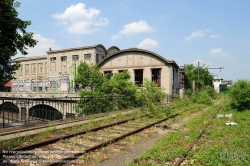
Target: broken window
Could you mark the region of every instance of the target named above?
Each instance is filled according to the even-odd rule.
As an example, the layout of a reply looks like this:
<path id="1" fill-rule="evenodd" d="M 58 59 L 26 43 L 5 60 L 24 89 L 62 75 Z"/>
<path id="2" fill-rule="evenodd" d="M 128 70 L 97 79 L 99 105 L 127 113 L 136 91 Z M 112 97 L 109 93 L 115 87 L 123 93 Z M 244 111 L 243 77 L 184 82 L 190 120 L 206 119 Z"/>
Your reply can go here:
<path id="1" fill-rule="evenodd" d="M 79 59 L 79 55 L 72 55 L 72 60 L 74 61 L 78 61 Z"/>
<path id="2" fill-rule="evenodd" d="M 135 74 L 135 79 L 134 77 L 135 81 L 134 79 L 135 85 L 139 86 L 143 84 L 143 69 L 138 69 L 133 71 L 136 71 L 134 72 Z"/>
<path id="3" fill-rule="evenodd" d="M 66 60 L 67 62 L 67 56 L 62 56 L 61 59 L 61 61 L 65 62 Z"/>
<path id="4" fill-rule="evenodd" d="M 161 85 L 161 71 L 160 73 L 161 69 L 152 69 L 152 82 L 155 82 L 158 86 L 159 88 Z"/>

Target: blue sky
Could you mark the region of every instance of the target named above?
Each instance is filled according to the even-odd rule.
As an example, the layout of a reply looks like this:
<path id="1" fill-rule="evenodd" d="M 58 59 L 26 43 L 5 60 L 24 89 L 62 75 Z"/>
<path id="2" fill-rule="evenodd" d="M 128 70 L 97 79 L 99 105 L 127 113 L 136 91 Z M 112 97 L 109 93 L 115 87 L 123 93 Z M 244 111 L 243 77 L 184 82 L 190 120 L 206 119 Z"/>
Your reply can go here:
<path id="1" fill-rule="evenodd" d="M 32 24 L 26 30 L 30 32 L 34 32 L 34 36 L 39 42 L 35 48 L 28 49 L 28 56 L 41 55 L 45 55 L 49 47 L 53 49 L 61 49 L 93 45 L 102 44 L 107 48 L 114 46 L 124 49 L 134 47 L 146 49 L 159 54 L 167 59 L 175 60 L 179 66 L 192 63 L 196 65 L 198 61 L 211 67 L 225 67 L 221 71 L 212 69 L 209 71 L 225 80 L 250 79 L 250 74 L 246 71 L 250 71 L 250 29 L 250 9 L 249 11 L 250 1 L 244 0 L 239 1 L 231 0 L 171 0 L 82 0 L 19 0 L 22 4 L 17 10 L 21 19 L 26 20 L 31 20 Z"/>

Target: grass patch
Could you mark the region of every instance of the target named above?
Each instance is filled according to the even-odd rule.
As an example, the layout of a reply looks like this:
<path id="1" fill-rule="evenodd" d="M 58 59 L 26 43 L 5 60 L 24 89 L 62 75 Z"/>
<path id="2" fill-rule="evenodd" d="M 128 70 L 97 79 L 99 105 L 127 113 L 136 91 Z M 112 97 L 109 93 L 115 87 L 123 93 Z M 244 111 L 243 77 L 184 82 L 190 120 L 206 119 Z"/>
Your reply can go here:
<path id="1" fill-rule="evenodd" d="M 232 166 L 239 165 L 241 166 L 250 165 L 250 126 L 250 110 L 248 110 L 241 112 L 231 109 L 227 100 L 227 96 L 219 95 L 219 99 L 216 101 L 222 101 L 222 104 L 210 106 L 207 110 L 195 118 L 191 119 L 187 124 L 182 126 L 177 132 L 171 132 L 158 143 L 150 150 L 140 156 L 141 157 L 133 162 L 128 163 L 129 166 L 142 165 L 166 165 L 166 163 L 171 165 L 175 163 L 176 159 L 182 157 L 186 152 L 186 147 L 192 143 L 199 134 L 202 128 L 208 123 L 210 124 L 203 135 L 188 154 L 188 155 L 182 165 L 209 165 Z M 226 118 L 218 119 L 216 118 L 212 120 L 211 118 L 217 115 L 216 110 L 220 107 L 222 108 L 218 114 L 228 114 L 232 113 L 233 115 L 231 119 Z M 237 123 L 237 126 L 228 126 L 224 123 L 228 121 L 232 121 Z M 181 112 L 191 105 L 183 103 L 183 105 L 187 106 L 179 111 Z M 179 108 L 179 105 L 172 104 L 172 109 Z M 187 112 L 183 112 L 180 118 L 187 115 Z M 204 106 L 198 105 L 199 108 Z"/>

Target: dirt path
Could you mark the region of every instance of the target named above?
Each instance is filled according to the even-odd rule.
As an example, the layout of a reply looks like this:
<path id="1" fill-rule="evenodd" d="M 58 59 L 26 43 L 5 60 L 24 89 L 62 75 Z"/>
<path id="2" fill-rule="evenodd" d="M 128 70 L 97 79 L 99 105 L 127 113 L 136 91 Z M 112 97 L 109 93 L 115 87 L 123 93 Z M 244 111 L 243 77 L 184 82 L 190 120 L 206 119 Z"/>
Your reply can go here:
<path id="1" fill-rule="evenodd" d="M 201 111 L 191 114 L 188 116 L 178 121 L 177 121 L 170 126 L 169 127 L 173 129 L 171 130 L 164 130 L 161 128 L 155 128 L 155 131 L 159 131 L 157 133 L 147 138 L 128 148 L 128 150 L 124 151 L 123 151 L 109 159 L 104 161 L 104 162 L 98 164 L 97 166 L 119 166 L 126 165 L 126 163 L 133 161 L 141 155 L 142 153 L 147 151 L 151 149 L 156 143 L 170 132 L 172 132 L 180 127 L 188 121 L 193 118 L 197 116 L 207 109 L 208 108 L 206 108 Z"/>

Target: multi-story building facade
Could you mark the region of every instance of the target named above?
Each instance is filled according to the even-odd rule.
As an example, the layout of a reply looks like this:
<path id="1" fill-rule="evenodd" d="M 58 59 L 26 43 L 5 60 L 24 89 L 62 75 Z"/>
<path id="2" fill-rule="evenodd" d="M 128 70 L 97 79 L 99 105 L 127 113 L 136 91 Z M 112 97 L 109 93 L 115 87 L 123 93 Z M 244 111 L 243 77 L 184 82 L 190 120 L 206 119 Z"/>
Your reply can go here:
<path id="1" fill-rule="evenodd" d="M 106 48 L 102 45 L 94 45 L 96 46 L 91 46 L 74 48 L 57 50 L 52 50 L 51 48 L 47 51 L 47 55 L 26 57 L 22 57 L 14 59 L 11 63 L 20 63 L 21 66 L 14 76 L 16 79 L 12 81 L 12 92 L 74 92 L 78 88 L 75 87 L 74 78 L 76 74 L 76 70 L 81 61 L 85 62 L 88 64 L 95 64 L 102 60 L 106 55 Z"/>
<path id="2" fill-rule="evenodd" d="M 99 44 L 99 45 L 65 49 L 55 50 L 49 49 L 46 55 L 26 57 L 21 57 L 13 60 L 12 63 L 20 63 L 21 66 L 15 75 L 16 79 L 12 81 L 12 92 L 74 92 L 78 90 L 78 88 L 74 81 L 78 67 L 81 61 L 90 64 L 98 65 L 103 73 L 103 74 L 120 72 L 126 70 L 131 74 L 131 81 L 137 85 L 141 84 L 146 77 L 149 81 L 153 81 L 157 83 L 159 87 L 163 88 L 167 94 L 179 93 L 179 72 L 178 74 L 179 67 L 174 61 L 166 59 L 156 53 L 141 49 L 133 48 L 122 50 L 115 46 L 110 47 L 107 51 L 103 45 Z"/>

